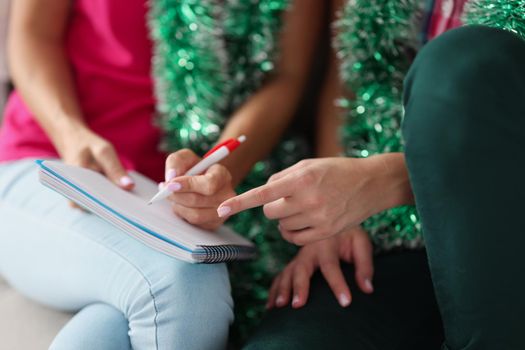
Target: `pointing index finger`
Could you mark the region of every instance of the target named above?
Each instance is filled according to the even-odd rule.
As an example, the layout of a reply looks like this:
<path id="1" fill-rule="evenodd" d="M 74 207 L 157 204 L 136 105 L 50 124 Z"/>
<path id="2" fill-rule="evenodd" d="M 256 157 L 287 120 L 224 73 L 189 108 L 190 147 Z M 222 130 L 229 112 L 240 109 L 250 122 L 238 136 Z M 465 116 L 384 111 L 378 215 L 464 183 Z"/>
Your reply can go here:
<path id="1" fill-rule="evenodd" d="M 290 197 L 294 191 L 293 182 L 288 179 L 281 179 L 274 182 L 265 184 L 265 185 L 255 188 L 235 197 L 229 199 L 221 204 L 217 210 L 219 217 L 225 217 L 230 216 L 242 211 L 269 203 L 284 197 Z"/>

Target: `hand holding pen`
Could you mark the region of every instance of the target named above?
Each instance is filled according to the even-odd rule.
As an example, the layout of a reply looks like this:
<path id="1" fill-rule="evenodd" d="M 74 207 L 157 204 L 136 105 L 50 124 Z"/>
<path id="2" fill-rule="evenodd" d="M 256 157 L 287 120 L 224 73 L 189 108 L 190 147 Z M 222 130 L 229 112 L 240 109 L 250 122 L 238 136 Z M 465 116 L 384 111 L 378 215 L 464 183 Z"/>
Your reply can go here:
<path id="1" fill-rule="evenodd" d="M 235 196 L 235 192 L 231 180 L 231 175 L 227 168 L 218 163 L 238 147 L 246 139 L 242 136 L 237 139 L 230 139 L 218 145 L 211 150 L 202 158 L 198 157 L 195 153 L 187 149 L 178 151 L 170 155 L 166 162 L 166 181 L 163 185 L 161 190 L 149 203 L 153 203 L 167 197 L 172 203 L 172 208 L 174 213 L 188 222 L 205 229 L 214 230 L 221 226 L 225 219 L 218 217 L 216 211 L 219 204 L 225 200 Z"/>

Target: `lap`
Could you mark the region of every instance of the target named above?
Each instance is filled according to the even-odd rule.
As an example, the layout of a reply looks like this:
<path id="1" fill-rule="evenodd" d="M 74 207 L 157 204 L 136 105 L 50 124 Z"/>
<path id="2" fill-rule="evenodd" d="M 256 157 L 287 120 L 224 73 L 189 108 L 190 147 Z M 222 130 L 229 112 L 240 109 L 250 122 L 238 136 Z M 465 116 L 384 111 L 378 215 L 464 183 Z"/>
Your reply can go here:
<path id="1" fill-rule="evenodd" d="M 96 216 L 69 207 L 66 199 L 40 184 L 37 177 L 37 166 L 31 161 L 19 161 L 0 165 L 0 220 L 2 227 L 0 231 L 0 273 L 14 286 L 30 297 L 48 305 L 62 309 L 75 310 L 89 304 L 101 301 L 122 309 L 127 301 L 121 296 L 136 293 L 148 295 L 163 291 L 170 286 L 173 299 L 184 298 L 183 306 L 197 303 L 199 297 L 220 298 L 229 301 L 229 283 L 225 264 L 207 265 L 198 265 L 186 263 L 152 250 Z"/>
<path id="2" fill-rule="evenodd" d="M 345 348 L 354 350 L 375 349 L 387 350 L 392 349 L 429 349 L 439 349 L 443 340 L 441 322 L 434 295 L 426 260 L 425 251 L 396 253 L 380 256 L 375 259 L 376 273 L 374 279 L 375 292 L 371 295 L 361 293 L 354 282 L 352 265 L 344 265 L 344 273 L 353 294 L 353 301 L 349 308 L 344 309 L 340 307 L 322 276 L 318 273 L 313 277 L 310 298 L 305 307 L 295 310 L 289 307 L 270 311 L 264 319 L 260 328 L 248 343 L 245 349 L 338 349 Z"/>

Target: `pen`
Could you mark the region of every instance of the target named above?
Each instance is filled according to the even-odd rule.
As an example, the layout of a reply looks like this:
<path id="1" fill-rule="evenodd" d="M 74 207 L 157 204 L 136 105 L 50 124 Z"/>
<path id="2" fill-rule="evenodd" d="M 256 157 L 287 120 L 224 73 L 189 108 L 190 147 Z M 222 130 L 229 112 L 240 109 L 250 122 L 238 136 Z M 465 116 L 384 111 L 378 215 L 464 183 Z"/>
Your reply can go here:
<path id="1" fill-rule="evenodd" d="M 205 154 L 202 160 L 186 172 L 185 176 L 193 176 L 201 174 L 214 164 L 216 164 L 225 158 L 238 147 L 246 140 L 246 136 L 242 135 L 236 139 L 229 139 L 217 145 Z M 171 191 L 166 186 L 162 189 L 149 201 L 148 205 L 166 198 L 171 195 Z"/>

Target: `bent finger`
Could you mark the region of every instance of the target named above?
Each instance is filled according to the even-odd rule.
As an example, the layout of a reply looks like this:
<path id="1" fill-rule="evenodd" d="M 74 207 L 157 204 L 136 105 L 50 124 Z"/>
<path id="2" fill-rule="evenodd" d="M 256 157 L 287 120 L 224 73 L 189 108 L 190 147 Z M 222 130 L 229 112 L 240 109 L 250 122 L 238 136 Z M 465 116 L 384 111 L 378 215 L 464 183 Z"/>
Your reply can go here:
<path id="1" fill-rule="evenodd" d="M 279 198 L 277 200 L 264 205 L 263 210 L 266 217 L 271 220 L 277 220 L 289 217 L 296 214 L 300 211 L 294 204 L 290 198 Z"/>
<path id="2" fill-rule="evenodd" d="M 196 193 L 207 196 L 212 196 L 227 186 L 231 186 L 231 176 L 228 170 L 223 165 L 216 164 L 211 167 L 205 174 L 193 176 L 185 176 L 174 178 L 167 186 L 173 186 L 177 193 L 187 193 L 189 192 Z"/>
<path id="3" fill-rule="evenodd" d="M 165 168 L 165 181 L 168 182 L 174 179 L 175 177 L 184 175 L 187 171 L 202 159 L 192 151 L 188 149 L 183 149 L 169 155 L 166 160 Z"/>
<path id="4" fill-rule="evenodd" d="M 189 208 L 181 205 L 177 203 L 172 205 L 172 209 L 175 214 L 191 224 L 208 230 L 214 229 L 220 226 L 222 222 L 221 220 L 217 218 L 215 210 L 211 208 L 205 208 L 201 209 L 193 208 Z"/>
<path id="5" fill-rule="evenodd" d="M 109 179 L 120 187 L 126 190 L 131 190 L 134 186 L 134 181 L 129 175 L 121 163 L 114 148 L 109 146 L 96 156 L 95 160 L 98 165 L 102 171 Z"/>

